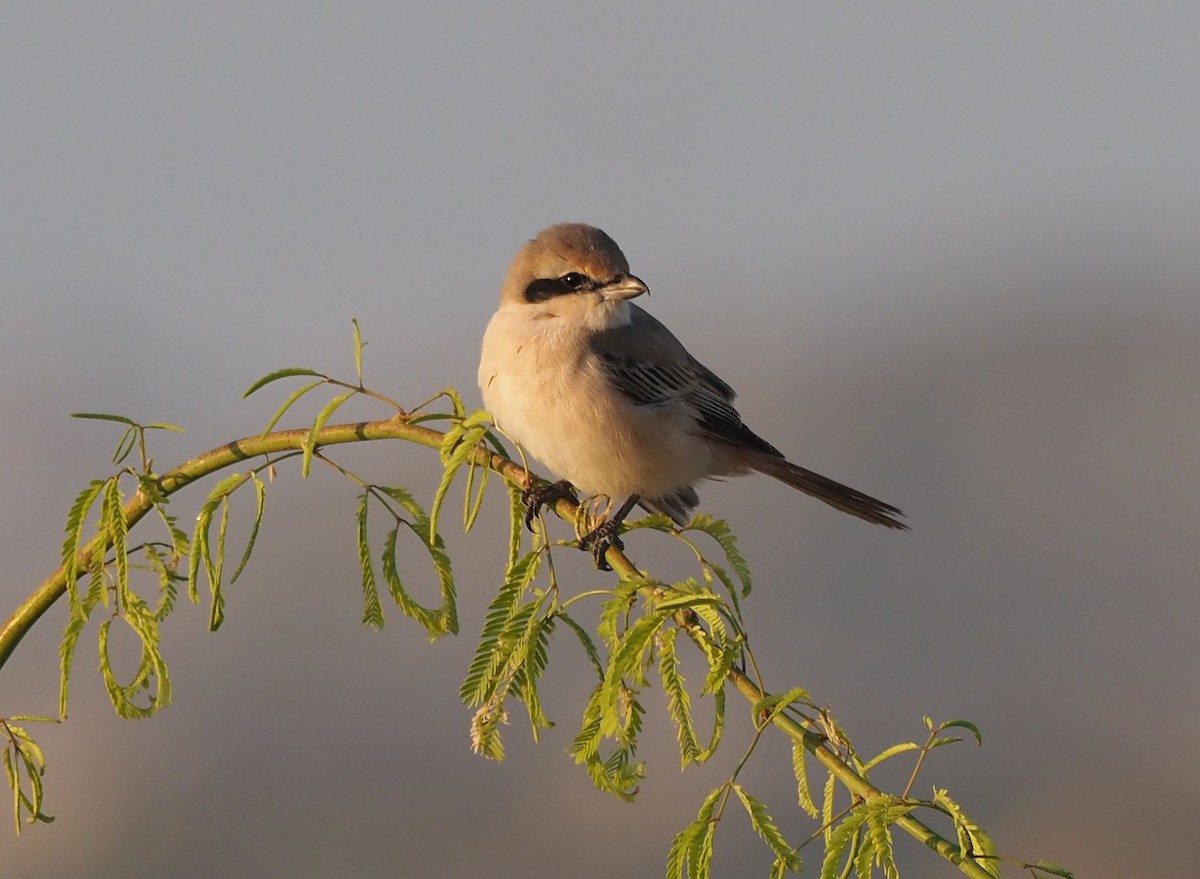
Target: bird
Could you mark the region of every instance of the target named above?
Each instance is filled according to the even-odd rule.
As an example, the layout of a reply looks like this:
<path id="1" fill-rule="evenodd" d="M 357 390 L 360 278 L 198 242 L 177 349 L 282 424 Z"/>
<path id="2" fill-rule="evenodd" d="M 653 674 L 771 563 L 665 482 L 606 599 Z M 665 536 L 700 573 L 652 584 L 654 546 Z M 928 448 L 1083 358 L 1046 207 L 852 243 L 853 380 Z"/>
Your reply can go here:
<path id="1" fill-rule="evenodd" d="M 623 550 L 619 529 L 635 505 L 667 516 L 679 527 L 686 525 L 700 500 L 694 486 L 701 481 L 761 472 L 862 520 L 894 529 L 908 530 L 898 508 L 797 465 L 746 426 L 734 404 L 735 390 L 691 355 L 670 330 L 632 300 L 650 292 L 646 283 L 633 274 L 619 245 L 599 228 L 579 222 L 550 225 L 518 250 L 502 285 L 499 305 L 484 332 L 478 378 L 484 404 L 496 426 L 559 477 L 557 484 L 538 483 L 525 492 L 527 526 L 547 503 L 579 493 L 622 502 L 615 514 L 578 540 L 581 549 L 590 550 L 599 569 L 610 570 L 605 558 L 610 545 Z"/>

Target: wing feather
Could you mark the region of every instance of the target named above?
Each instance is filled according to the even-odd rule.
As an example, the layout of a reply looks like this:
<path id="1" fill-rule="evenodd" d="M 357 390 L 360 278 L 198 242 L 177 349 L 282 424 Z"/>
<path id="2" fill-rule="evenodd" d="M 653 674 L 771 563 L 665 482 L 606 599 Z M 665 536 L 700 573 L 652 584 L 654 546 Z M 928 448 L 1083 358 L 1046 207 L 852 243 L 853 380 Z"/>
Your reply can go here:
<path id="1" fill-rule="evenodd" d="M 735 392 L 730 386 L 693 357 L 664 325 L 637 305 L 630 303 L 631 322 L 597 333 L 590 341 L 591 349 L 599 358 L 612 385 L 635 405 L 651 407 L 683 407 L 693 416 L 700 431 L 711 438 L 782 457 L 780 452 L 745 426 L 733 403 Z"/>

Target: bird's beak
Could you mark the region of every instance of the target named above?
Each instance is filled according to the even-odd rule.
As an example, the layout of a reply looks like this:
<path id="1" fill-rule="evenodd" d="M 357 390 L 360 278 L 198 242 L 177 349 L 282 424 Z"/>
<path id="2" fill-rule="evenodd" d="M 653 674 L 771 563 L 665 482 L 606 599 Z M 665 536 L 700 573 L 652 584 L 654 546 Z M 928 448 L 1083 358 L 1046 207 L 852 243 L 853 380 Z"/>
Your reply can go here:
<path id="1" fill-rule="evenodd" d="M 649 288 L 644 282 L 635 276 L 624 273 L 620 273 L 598 290 L 607 301 L 620 301 L 634 298 L 643 294 L 649 294 Z"/>

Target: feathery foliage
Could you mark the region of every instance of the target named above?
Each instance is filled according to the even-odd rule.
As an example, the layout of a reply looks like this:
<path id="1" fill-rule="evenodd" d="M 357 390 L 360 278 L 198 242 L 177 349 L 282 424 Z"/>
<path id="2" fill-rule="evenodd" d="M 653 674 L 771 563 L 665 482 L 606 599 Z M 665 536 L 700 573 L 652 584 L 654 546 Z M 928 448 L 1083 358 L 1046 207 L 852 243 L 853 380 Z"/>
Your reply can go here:
<path id="1" fill-rule="evenodd" d="M 408 410 L 363 384 L 363 338 L 353 322 L 355 381 L 343 381 L 301 366 L 274 371 L 251 384 L 246 398 L 285 379 L 308 379 L 286 396 L 261 434 L 219 447 L 161 475 L 148 454 L 147 432 L 180 428 L 107 414 L 81 413 L 77 417 L 117 424 L 122 431 L 111 459 L 117 472 L 87 484 L 68 510 L 59 571 L 15 613 L 0 642 L 0 666 L 27 629 L 63 593 L 69 598 L 61 646 L 59 718 L 67 717 L 69 683 L 79 643 L 99 607 L 106 610 L 95 631 L 102 679 L 116 713 L 127 718 L 146 718 L 171 704 L 171 683 L 160 634 L 185 580 L 190 602 L 199 603 L 202 582 L 208 593 L 210 630 L 220 626 L 229 608 L 226 590 L 246 574 L 264 522 L 267 486 L 281 464 L 296 457 L 302 477 L 315 464 L 329 467 L 357 488 L 356 531 L 365 627 L 381 630 L 386 624 L 381 582 L 399 611 L 419 624 L 431 640 L 458 632 L 456 586 L 438 521 L 457 476 L 465 470 L 462 526 L 468 533 L 480 517 L 491 476 L 503 476 L 510 522 L 505 565 L 459 693 L 474 713 L 470 721 L 472 748 L 493 761 L 505 757 L 501 731 L 513 700 L 523 706 L 534 740 L 553 726 L 539 687 L 549 670 L 554 633 L 564 627 L 583 648 L 572 656 L 592 667 L 597 677 L 568 750 L 598 789 L 623 800 L 634 799 L 647 770 L 638 757 L 638 742 L 648 720 L 640 698 L 647 687 L 661 686 L 683 767 L 709 760 L 726 736 L 726 695 L 731 686 L 751 704 L 751 722 L 743 755 L 727 779 L 706 796 L 693 820 L 674 837 L 665 863 L 668 879 L 710 877 L 717 828 L 730 801 L 737 800 L 772 857 L 772 877 L 800 870 L 800 849 L 822 843 L 820 877 L 899 877 L 893 835 L 898 827 L 977 879 L 996 879 L 1003 859 L 1036 876 L 1072 877 L 1054 862 L 1027 863 L 999 857 L 990 838 L 942 788 L 923 800 L 912 793 L 931 751 L 962 740 L 953 730 L 965 730 L 980 744 L 980 732 L 969 720 L 926 721 L 926 742 L 900 742 L 863 762 L 833 714 L 798 686 L 770 695 L 749 645 L 739 603 L 751 595 L 751 572 L 727 524 L 700 514 L 682 528 L 659 514 L 626 525 L 626 531 L 651 530 L 692 549 L 697 571 L 669 582 L 652 578 L 615 553 L 619 578 L 608 587 L 572 594 L 558 579 L 553 557 L 566 543 L 550 541 L 543 522 L 527 548 L 522 487 L 532 480 L 527 467 L 510 459 L 486 412 L 468 410 L 450 388 Z M 330 452 L 338 444 L 381 438 L 405 439 L 438 449 L 442 467 L 427 511 L 408 488 L 375 484 L 335 461 Z M 799 847 L 789 843 L 763 803 L 739 779 L 764 734 L 773 729 L 789 738 L 799 809 L 819 825 Z M 43 812 L 45 757 L 21 723 L 55 719 L 16 715 L 0 719 L 4 763 L 18 825 L 54 820 Z M 190 540 L 169 508 L 175 490 L 227 467 L 232 471 L 213 486 L 199 508 Z M 405 585 L 414 542 L 437 577 L 439 603 L 429 607 Z M 876 766 L 915 754 L 909 779 L 901 793 L 883 792 L 868 780 Z M 353 398 L 367 398 L 389 411 L 386 419 L 343 426 L 329 422 Z M 298 430 L 275 431 L 297 404 L 324 386 L 335 391 Z M 131 669 L 114 669 L 110 641 L 133 638 L 139 657 Z M 252 485 L 254 513 L 247 526 L 231 514 L 233 496 Z M 231 576 L 225 576 L 230 525 L 245 541 Z M 703 745 L 695 715 L 699 704 L 712 713 L 710 740 Z M 914 817 L 919 812 L 946 823 L 951 831 L 945 838 Z M 814 796 L 812 762 L 824 774 L 820 807 Z M 591 603 L 596 621 L 592 632 L 580 610 Z M 698 660 L 702 670 L 690 684 L 685 669 Z"/>

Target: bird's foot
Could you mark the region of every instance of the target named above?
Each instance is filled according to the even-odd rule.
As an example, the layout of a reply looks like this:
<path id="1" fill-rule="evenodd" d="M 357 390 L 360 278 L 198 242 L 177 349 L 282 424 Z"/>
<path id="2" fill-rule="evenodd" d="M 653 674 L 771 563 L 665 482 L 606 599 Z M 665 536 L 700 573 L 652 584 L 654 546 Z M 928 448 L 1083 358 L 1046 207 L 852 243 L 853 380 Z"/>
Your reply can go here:
<path id="1" fill-rule="evenodd" d="M 579 549 L 591 552 L 597 568 L 602 571 L 612 571 L 611 567 L 607 562 L 605 556 L 609 547 L 614 547 L 619 550 L 624 550 L 624 545 L 618 535 L 622 520 L 613 518 L 604 522 L 578 540 Z"/>
<path id="2" fill-rule="evenodd" d="M 539 482 L 524 490 L 522 494 L 522 499 L 526 507 L 524 518 L 525 525 L 530 532 L 534 531 L 533 520 L 538 517 L 544 507 L 549 506 L 563 499 L 576 501 L 575 489 L 568 480 L 561 480 L 554 483 Z"/>

